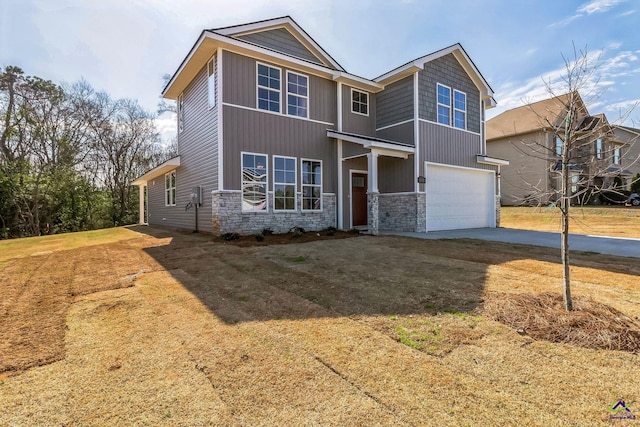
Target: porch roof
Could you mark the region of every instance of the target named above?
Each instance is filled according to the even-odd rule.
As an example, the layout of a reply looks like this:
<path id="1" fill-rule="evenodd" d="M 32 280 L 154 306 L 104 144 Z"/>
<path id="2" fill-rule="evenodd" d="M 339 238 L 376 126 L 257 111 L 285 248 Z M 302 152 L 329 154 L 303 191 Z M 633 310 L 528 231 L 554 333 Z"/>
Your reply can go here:
<path id="1" fill-rule="evenodd" d="M 415 147 L 409 144 L 400 142 L 377 138 L 369 136 L 350 133 L 329 129 L 327 131 L 327 136 L 330 138 L 340 139 L 352 143 L 358 144 L 379 154 L 397 157 L 407 158 L 409 154 L 415 154 Z"/>
<path id="2" fill-rule="evenodd" d="M 149 171 L 131 183 L 131 185 L 146 185 L 148 181 L 157 177 L 163 175 L 180 166 L 180 155 L 170 159 Z"/>

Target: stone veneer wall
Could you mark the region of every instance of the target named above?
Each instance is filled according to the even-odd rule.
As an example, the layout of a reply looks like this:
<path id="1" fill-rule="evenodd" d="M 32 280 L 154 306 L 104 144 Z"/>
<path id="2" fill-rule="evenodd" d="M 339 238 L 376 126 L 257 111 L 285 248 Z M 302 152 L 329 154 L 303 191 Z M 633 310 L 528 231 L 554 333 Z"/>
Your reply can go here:
<path id="1" fill-rule="evenodd" d="M 426 193 L 390 193 L 388 194 L 380 194 L 378 198 L 379 230 L 421 232 L 426 232 Z"/>
<path id="2" fill-rule="evenodd" d="M 298 193 L 297 202 L 298 212 L 273 212 L 273 193 L 269 192 L 269 210 L 265 212 L 242 212 L 242 195 L 240 191 L 212 191 L 212 231 L 214 235 L 218 235 L 230 232 L 241 234 L 255 234 L 266 228 L 271 228 L 274 233 L 284 233 L 297 226 L 309 231 L 315 231 L 325 229 L 329 227 L 336 227 L 336 195 L 331 193 L 323 193 L 323 211 L 307 212 L 301 212 L 301 197 Z"/>
<path id="3" fill-rule="evenodd" d="M 495 211 L 496 211 L 495 215 L 496 219 L 496 222 L 495 227 L 500 227 L 501 204 L 501 196 L 496 194 L 495 199 Z"/>

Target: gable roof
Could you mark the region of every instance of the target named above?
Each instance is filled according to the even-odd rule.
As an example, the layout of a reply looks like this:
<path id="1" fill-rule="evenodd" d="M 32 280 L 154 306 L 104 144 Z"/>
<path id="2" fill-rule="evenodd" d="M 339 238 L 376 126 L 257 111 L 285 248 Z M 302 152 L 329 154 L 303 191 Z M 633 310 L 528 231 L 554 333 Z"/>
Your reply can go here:
<path id="1" fill-rule="evenodd" d="M 418 58 L 392 70 L 374 79 L 374 81 L 387 85 L 424 69 L 425 64 L 450 54 L 452 54 L 470 77 L 480 92 L 483 99 L 488 107 L 495 107 L 496 105 L 493 95 L 493 90 L 468 55 L 460 43 L 458 43 Z"/>
<path id="2" fill-rule="evenodd" d="M 558 121 L 563 116 L 567 109 L 567 105 L 570 99 L 570 93 L 529 104 L 506 111 L 487 121 L 486 126 L 486 138 L 488 142 L 494 139 L 523 134 L 546 129 L 559 124 Z M 579 93 L 575 93 L 579 110 L 586 118 L 580 126 L 585 126 L 593 123 L 586 123 L 585 120 L 590 117 L 585 105 L 580 97 Z M 597 117 L 592 117 L 591 120 L 597 120 Z"/>
<path id="3" fill-rule="evenodd" d="M 210 30 L 208 31 L 254 43 L 269 48 L 273 47 L 255 40 L 255 34 L 274 32 L 278 30 L 284 30 L 294 39 L 309 52 L 316 61 L 305 55 L 300 55 L 300 59 L 305 59 L 320 63 L 328 67 L 341 71 L 346 71 L 328 53 L 316 43 L 314 39 L 310 36 L 289 16 L 281 17 L 244 24 L 224 27 Z"/>
<path id="4" fill-rule="evenodd" d="M 383 89 L 383 85 L 361 77 L 349 74 L 305 32 L 289 16 L 269 20 L 223 28 L 203 31 L 172 77 L 166 85 L 162 92 L 163 97 L 170 99 L 177 99 L 179 95 L 220 48 L 233 52 L 249 56 L 261 60 L 273 62 L 304 72 L 322 77 L 345 82 L 359 89 L 375 93 Z M 316 60 L 303 59 L 298 56 L 276 50 L 271 47 L 260 45 L 246 39 L 248 35 L 274 30 L 282 28 L 290 33 L 292 37 L 309 51 Z"/>

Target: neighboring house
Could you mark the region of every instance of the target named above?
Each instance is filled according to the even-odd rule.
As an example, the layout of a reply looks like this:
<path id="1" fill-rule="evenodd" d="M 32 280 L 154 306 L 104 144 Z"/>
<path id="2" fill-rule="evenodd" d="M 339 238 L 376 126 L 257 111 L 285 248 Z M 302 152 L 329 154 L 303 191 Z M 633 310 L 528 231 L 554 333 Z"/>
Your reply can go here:
<path id="1" fill-rule="evenodd" d="M 615 140 L 625 143 L 622 155 L 622 162 L 626 169 L 628 169 L 633 176 L 640 174 L 640 129 L 626 126 L 613 126 Z"/>
<path id="2" fill-rule="evenodd" d="M 362 227 L 375 234 L 380 230 L 419 231 L 495 226 L 499 218 L 497 179 L 500 166 L 509 163 L 486 156 L 484 130 L 484 110 L 495 106 L 492 90 L 459 43 L 410 62 L 371 80 L 349 74 L 289 17 L 203 31 L 163 91 L 163 97 L 178 101 L 178 155 L 133 182 L 141 188 L 141 222 L 188 229 L 196 228 L 194 201 L 199 200 L 197 229 L 217 234 L 229 232 L 254 233 L 270 227 L 274 232 L 285 232 L 295 226 L 310 230 Z"/>
<path id="3" fill-rule="evenodd" d="M 506 111 L 487 121 L 487 152 L 489 156 L 507 159 L 511 165 L 501 171 L 501 193 L 503 205 L 531 205 L 546 204 L 557 200 L 561 183 L 561 166 L 559 162 L 562 152 L 564 135 L 556 135 L 555 130 L 567 117 L 569 94 L 559 96 Z M 631 159 L 631 137 L 623 136 L 618 128 L 610 124 L 604 114 L 591 115 L 578 94 L 575 98 L 577 105 L 575 123 L 578 123 L 577 141 L 570 155 L 570 167 L 571 191 L 578 197 L 572 202 L 579 203 L 588 201 L 590 196 L 604 189 L 627 189 L 632 176 L 632 166 L 638 166 Z"/>

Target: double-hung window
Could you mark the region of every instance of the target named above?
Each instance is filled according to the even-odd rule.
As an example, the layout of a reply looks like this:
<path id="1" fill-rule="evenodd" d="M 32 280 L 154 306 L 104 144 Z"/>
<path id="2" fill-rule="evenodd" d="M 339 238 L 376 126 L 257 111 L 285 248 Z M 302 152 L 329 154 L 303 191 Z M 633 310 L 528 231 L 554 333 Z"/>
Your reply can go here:
<path id="1" fill-rule="evenodd" d="M 257 89 L 258 109 L 280 113 L 281 71 L 281 70 L 277 68 L 258 63 L 257 66 Z"/>
<path id="2" fill-rule="evenodd" d="M 620 165 L 621 151 L 619 147 L 615 147 L 613 151 L 613 163 L 616 165 Z"/>
<path id="3" fill-rule="evenodd" d="M 352 112 L 355 113 L 364 115 L 368 116 L 368 95 L 366 92 L 362 92 L 355 89 L 351 89 L 352 99 Z"/>
<path id="4" fill-rule="evenodd" d="M 322 210 L 322 162 L 314 160 L 302 160 L 302 210 Z"/>
<path id="5" fill-rule="evenodd" d="M 215 87 L 216 82 L 215 69 L 216 64 L 215 61 L 215 57 L 209 61 L 207 66 L 208 70 L 208 102 L 209 108 L 215 107 L 216 103 L 216 85 Z"/>
<path id="6" fill-rule="evenodd" d="M 267 187 L 268 177 L 267 156 L 262 154 L 242 153 L 242 211 L 267 211 Z"/>
<path id="7" fill-rule="evenodd" d="M 454 110 L 453 123 L 454 127 L 461 129 L 466 129 L 466 94 L 460 91 L 454 90 L 454 94 L 453 103 Z"/>
<path id="8" fill-rule="evenodd" d="M 438 83 L 437 86 L 437 122 L 444 125 L 451 126 L 451 89 L 448 87 Z"/>
<path id="9" fill-rule="evenodd" d="M 559 156 L 562 156 L 563 150 L 563 143 L 562 139 L 558 136 L 556 136 L 555 145 L 555 154 Z"/>
<path id="10" fill-rule="evenodd" d="M 176 173 L 177 172 L 173 171 L 165 174 L 165 206 L 176 206 Z"/>
<path id="11" fill-rule="evenodd" d="M 303 75 L 287 71 L 287 114 L 289 115 L 307 118 L 308 116 L 308 77 Z"/>
<path id="12" fill-rule="evenodd" d="M 598 138 L 596 141 L 596 158 L 598 159 L 602 159 L 603 153 L 603 146 L 602 139 Z"/>
<path id="13" fill-rule="evenodd" d="M 274 156 L 273 161 L 273 166 L 274 206 L 274 210 L 296 210 L 296 158 Z"/>

